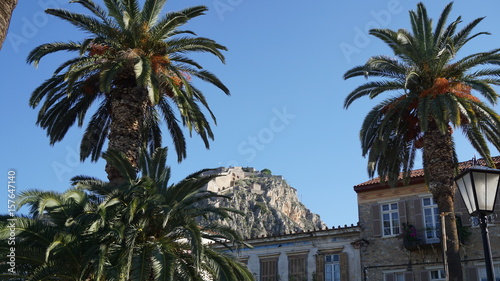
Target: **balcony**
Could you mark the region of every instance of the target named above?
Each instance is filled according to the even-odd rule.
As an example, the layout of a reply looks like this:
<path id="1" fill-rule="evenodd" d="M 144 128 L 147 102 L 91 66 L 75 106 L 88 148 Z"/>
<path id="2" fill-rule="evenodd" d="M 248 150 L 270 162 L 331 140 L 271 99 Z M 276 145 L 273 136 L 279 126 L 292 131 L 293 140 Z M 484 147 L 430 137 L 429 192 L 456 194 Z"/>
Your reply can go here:
<path id="1" fill-rule="evenodd" d="M 403 244 L 406 249 L 410 251 L 421 250 L 426 249 L 430 249 L 434 247 L 441 247 L 440 239 L 438 238 L 432 238 L 434 239 L 424 240 L 426 239 L 413 241 L 403 240 Z"/>
<path id="2" fill-rule="evenodd" d="M 400 236 L 403 241 L 403 245 L 407 250 L 412 251 L 418 250 L 429 249 L 437 246 L 441 248 L 441 243 L 440 238 L 441 234 L 439 229 L 435 228 L 416 229 L 413 225 L 409 224 L 403 224 L 403 232 Z"/>

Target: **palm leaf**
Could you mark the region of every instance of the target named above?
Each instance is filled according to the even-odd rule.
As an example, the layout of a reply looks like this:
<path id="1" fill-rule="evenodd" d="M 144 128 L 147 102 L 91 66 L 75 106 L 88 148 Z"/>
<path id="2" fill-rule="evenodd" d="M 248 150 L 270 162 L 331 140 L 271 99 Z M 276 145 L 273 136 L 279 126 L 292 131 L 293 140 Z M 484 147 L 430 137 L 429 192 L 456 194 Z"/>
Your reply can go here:
<path id="1" fill-rule="evenodd" d="M 141 14 L 142 14 L 142 21 L 148 24 L 148 26 L 153 26 L 153 25 L 157 20 L 160 13 L 167 0 L 146 0 L 143 7 Z"/>

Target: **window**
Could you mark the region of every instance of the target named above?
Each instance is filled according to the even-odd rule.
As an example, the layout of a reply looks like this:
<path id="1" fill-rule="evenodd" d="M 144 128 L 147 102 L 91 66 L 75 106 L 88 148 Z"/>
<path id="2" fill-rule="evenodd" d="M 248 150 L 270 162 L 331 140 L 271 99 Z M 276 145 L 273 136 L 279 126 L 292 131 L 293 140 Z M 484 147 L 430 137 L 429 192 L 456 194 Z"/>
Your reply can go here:
<path id="1" fill-rule="evenodd" d="M 440 213 L 436 203 L 433 198 L 423 198 L 422 202 L 423 204 L 423 213 L 425 230 L 425 234 L 424 236 L 427 243 L 436 243 L 440 241 Z"/>
<path id="2" fill-rule="evenodd" d="M 398 208 L 398 203 L 388 203 L 390 204 L 385 204 L 381 205 L 382 215 L 383 236 L 387 236 L 398 235 L 400 232 L 400 226 Z"/>
<path id="3" fill-rule="evenodd" d="M 294 281 L 306 281 L 307 279 L 307 271 L 306 273 L 307 265 L 307 255 L 298 255 L 294 256 L 289 256 L 288 258 L 288 262 L 289 280 Z"/>
<path id="4" fill-rule="evenodd" d="M 276 258 L 264 258 L 260 260 L 260 273 L 261 281 L 276 281 L 278 280 L 277 275 L 278 277 L 277 263 L 278 259 Z"/>
<path id="5" fill-rule="evenodd" d="M 394 276 L 395 277 L 394 280 L 397 281 L 405 281 L 404 274 L 405 273 L 395 273 Z"/>
<path id="6" fill-rule="evenodd" d="M 336 254 L 332 255 L 325 255 L 325 281 L 340 281 L 341 276 L 340 267 L 340 255 Z"/>
<path id="7" fill-rule="evenodd" d="M 443 270 L 432 270 L 431 272 L 430 270 L 431 281 L 444 281 L 446 280 L 445 271 Z"/>
<path id="8" fill-rule="evenodd" d="M 348 269 L 348 254 L 339 250 L 320 250 L 316 256 L 316 273 L 318 280 L 325 281 L 343 281 L 350 280 Z M 378 207 L 377 210 L 381 210 Z"/>
<path id="9" fill-rule="evenodd" d="M 488 281 L 487 277 L 486 268 L 484 267 L 479 267 L 478 270 L 480 281 Z M 500 281 L 500 265 L 494 265 L 494 271 L 495 279 L 496 281 Z"/>
<path id="10" fill-rule="evenodd" d="M 384 273 L 384 281 L 403 281 L 414 280 L 410 277 L 406 278 L 405 275 L 411 274 L 411 273 L 400 271 L 402 272 L 392 272 Z"/>

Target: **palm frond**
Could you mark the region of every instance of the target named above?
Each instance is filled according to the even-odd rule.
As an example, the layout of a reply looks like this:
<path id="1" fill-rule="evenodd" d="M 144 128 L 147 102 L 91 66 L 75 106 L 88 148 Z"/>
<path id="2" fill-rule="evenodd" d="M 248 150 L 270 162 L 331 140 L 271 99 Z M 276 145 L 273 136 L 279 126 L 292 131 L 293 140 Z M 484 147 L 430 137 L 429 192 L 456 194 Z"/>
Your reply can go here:
<path id="1" fill-rule="evenodd" d="M 123 153 L 117 151 L 111 150 L 106 151 L 108 152 L 104 152 L 102 157 L 111 165 L 115 167 L 119 170 L 121 174 L 128 182 L 132 181 L 136 179 L 136 172 L 134 168 L 129 162 L 127 158 Z"/>
<path id="2" fill-rule="evenodd" d="M 103 0 L 104 3 L 108 11 L 109 17 L 110 15 L 119 26 L 121 30 L 125 30 L 126 28 L 124 13 L 125 9 L 123 5 L 123 1 L 119 0 Z"/>
<path id="3" fill-rule="evenodd" d="M 143 8 L 141 12 L 142 17 L 142 21 L 148 24 L 148 26 L 153 26 L 156 22 L 161 11 L 167 0 L 146 0 L 144 4 Z"/>
<path id="4" fill-rule="evenodd" d="M 440 44 L 442 40 L 444 33 L 444 27 L 445 25 L 452 8 L 453 2 L 451 2 L 444 8 L 439 18 L 435 28 L 434 35 L 434 45 L 439 47 Z"/>
<path id="5" fill-rule="evenodd" d="M 77 3 L 81 5 L 97 16 L 107 25 L 112 26 L 113 22 L 109 19 L 108 14 L 104 9 L 91 0 L 71 0 L 70 3 Z"/>
<path id="6" fill-rule="evenodd" d="M 37 47 L 30 52 L 27 58 L 27 63 L 34 64 L 35 67 L 38 66 L 40 59 L 49 54 L 54 53 L 60 51 L 75 51 L 80 50 L 81 46 L 79 43 L 73 42 L 66 43 L 62 42 L 51 43 L 43 44 Z"/>
<path id="7" fill-rule="evenodd" d="M 67 21 L 83 31 L 98 35 L 99 36 L 112 36 L 115 32 L 112 26 L 107 25 L 101 22 L 94 18 L 81 14 L 70 12 L 66 10 L 58 9 L 46 9 L 45 11 L 46 13 L 57 17 Z"/>
<path id="8" fill-rule="evenodd" d="M 184 135 L 178 123 L 178 120 L 175 115 L 170 105 L 166 99 L 162 99 L 158 105 L 161 112 L 163 116 L 163 119 L 166 124 L 173 142 L 177 156 L 178 163 L 180 162 L 187 156 L 186 149 L 186 143 Z"/>
<path id="9" fill-rule="evenodd" d="M 186 37 L 179 37 L 181 38 L 169 39 L 168 42 L 169 47 L 167 51 L 168 53 L 187 52 L 207 52 L 212 54 L 216 56 L 221 62 L 225 63 L 225 58 L 221 51 L 226 51 L 227 49 L 226 47 L 217 43 L 213 40 L 207 38 L 199 37 L 192 38 Z"/>
<path id="10" fill-rule="evenodd" d="M 374 82 L 369 82 L 362 85 L 358 87 L 349 94 L 346 98 L 344 102 L 344 107 L 347 108 L 352 104 L 352 102 L 364 96 L 369 96 L 370 98 L 374 98 L 380 94 L 388 91 L 403 90 L 405 85 L 400 82 L 396 81 L 376 81 Z"/>
<path id="11" fill-rule="evenodd" d="M 188 22 L 189 20 L 202 15 L 208 10 L 205 6 L 195 6 L 193 7 L 186 8 L 180 11 L 170 12 L 166 13 L 155 25 L 151 30 L 151 34 L 155 40 L 164 40 L 168 38 L 178 34 L 177 28 Z M 191 30 L 187 32 L 194 35 Z"/>
<path id="12" fill-rule="evenodd" d="M 90 120 L 85 130 L 80 146 L 80 160 L 82 161 L 89 157 L 92 161 L 96 162 L 101 157 L 101 153 L 108 136 L 109 128 L 111 121 L 109 113 L 109 108 L 108 101 L 104 100 Z"/>

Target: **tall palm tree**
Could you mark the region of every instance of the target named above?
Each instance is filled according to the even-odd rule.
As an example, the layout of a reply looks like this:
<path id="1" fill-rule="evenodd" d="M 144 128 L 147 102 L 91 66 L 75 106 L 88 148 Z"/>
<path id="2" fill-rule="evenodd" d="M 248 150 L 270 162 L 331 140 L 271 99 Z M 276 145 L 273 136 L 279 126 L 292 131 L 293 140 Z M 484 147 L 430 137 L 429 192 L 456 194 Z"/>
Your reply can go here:
<path id="1" fill-rule="evenodd" d="M 170 169 L 165 166 L 167 149 L 159 149 L 151 156 L 145 153 L 139 159 L 140 176 L 122 153 L 108 151 L 105 156 L 123 175 L 124 180 L 120 186 L 85 176 L 79 176 L 72 179 L 75 187 L 61 194 L 32 190 L 20 194 L 19 206 L 28 205 L 30 217 L 18 219 L 16 224 L 19 249 L 24 251 L 16 257 L 22 258 L 24 267 L 19 277 L 27 277 L 31 280 L 124 280 L 208 280 L 253 280 L 252 274 L 230 254 L 218 252 L 209 247 L 215 242 L 228 246 L 229 242 L 242 246 L 248 246 L 240 240 L 239 234 L 229 228 L 204 220 L 210 213 L 228 220 L 235 211 L 199 203 L 208 199 L 220 196 L 202 189 L 214 176 L 202 176 L 203 171 L 192 174 L 177 184 L 169 185 Z M 1 219 L 0 226 L 0 247 L 3 247 L 10 231 L 5 220 Z M 6 268 L 5 256 L 0 258 L 0 269 Z"/>
<path id="2" fill-rule="evenodd" d="M 193 78 L 213 84 L 228 95 L 229 91 L 219 79 L 186 55 L 195 52 L 208 52 L 224 62 L 224 57 L 222 53 L 226 48 L 210 39 L 198 36 L 192 31 L 178 29 L 190 20 L 203 14 L 208 9 L 203 6 L 197 6 L 159 16 L 167 0 L 146 0 L 141 8 L 138 0 L 104 0 L 105 9 L 90 0 L 72 0 L 91 12 L 91 16 L 60 9 L 47 9 L 46 13 L 67 21 L 86 33 L 87 37 L 79 42 L 59 42 L 44 44 L 35 48 L 26 60 L 36 66 L 45 55 L 61 51 L 75 52 L 77 56 L 64 62 L 55 71 L 54 75 L 43 83 L 31 94 L 30 105 L 35 108 L 43 101 L 39 111 L 37 124 L 46 130 L 52 144 L 60 141 L 75 122 L 81 127 L 86 121 L 85 116 L 93 104 L 97 104 L 95 112 L 88 122 L 81 144 L 81 161 L 89 157 L 96 162 L 101 154 L 105 141 L 109 139 L 108 148 L 125 153 L 132 164 L 136 168 L 139 149 L 148 144 L 151 150 L 161 146 L 161 121 L 167 125 L 180 161 L 186 157 L 186 145 L 180 123 L 201 136 L 207 148 L 213 135 L 210 125 L 203 112 L 203 108 L 215 119 L 202 92 L 193 85 Z M 108 164 L 106 170 L 111 181 L 119 181 L 120 173 Z"/>
<path id="3" fill-rule="evenodd" d="M 383 78 L 378 81 L 368 82 L 356 88 L 347 96 L 344 106 L 349 107 L 353 101 L 365 96 L 375 98 L 383 93 L 390 92 L 395 94 L 376 105 L 366 116 L 360 132 L 363 156 L 368 156 L 368 172 L 371 177 L 377 172 L 381 179 L 395 185 L 401 171 L 408 178 L 414 164 L 417 149 L 422 149 L 423 164 L 427 184 L 436 201 L 441 212 L 450 214 L 454 212 L 454 195 L 456 190 L 453 179 L 457 172 L 458 164 L 452 134 L 454 129 L 460 129 L 474 147 L 485 159 L 489 166 L 494 166 L 488 146 L 488 141 L 500 150 L 500 117 L 494 110 L 480 100 L 479 96 L 492 104 L 496 103 L 498 95 L 491 85 L 500 85 L 500 68 L 494 67 L 500 63 L 500 49 L 468 55 L 460 59 L 455 56 L 461 48 L 473 38 L 488 33 L 482 32 L 471 34 L 472 30 L 484 19 L 479 18 L 466 25 L 462 30 L 457 30 L 461 17 L 447 25 L 447 20 L 452 7 L 451 2 L 443 10 L 434 28 L 424 5 L 419 3 L 416 11 L 410 11 L 411 30 L 371 29 L 370 34 L 384 41 L 393 51 L 395 57 L 383 56 L 372 56 L 365 65 L 354 67 L 345 73 L 344 79 L 361 76 Z M 447 242 L 450 280 L 461 280 L 462 272 L 460 262 L 458 237 L 454 215 L 447 215 L 445 225 L 448 238 Z M 491 64 L 490 68 L 480 67 Z"/>
<path id="4" fill-rule="evenodd" d="M 5 0 L 1 2 L 0 3 L 0 49 L 2 48 L 4 41 L 6 37 L 7 33 L 10 23 L 12 15 L 13 12 L 18 2 L 18 0 Z"/>

